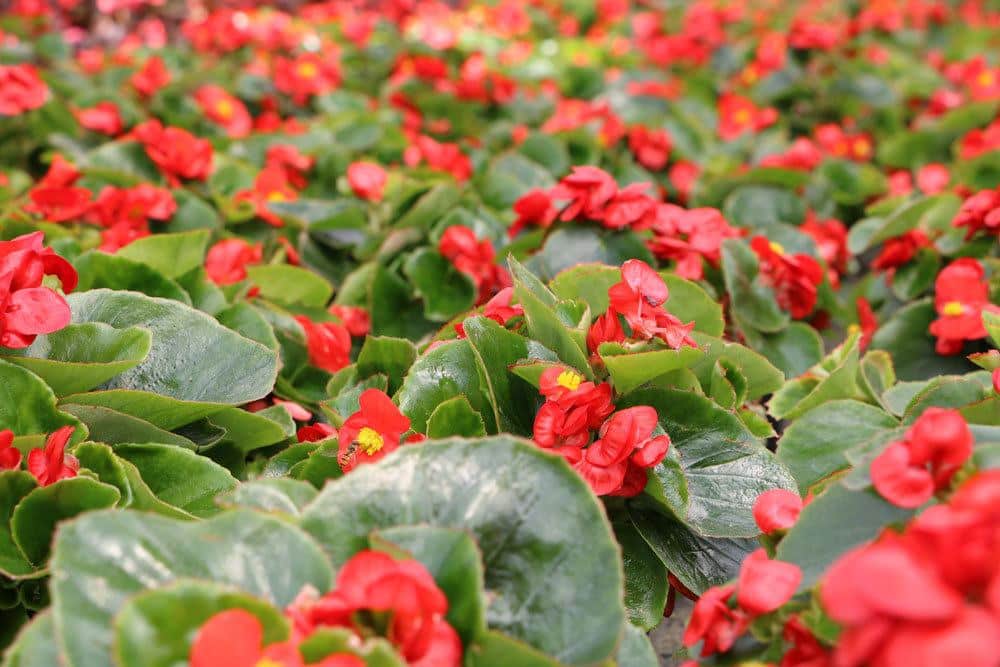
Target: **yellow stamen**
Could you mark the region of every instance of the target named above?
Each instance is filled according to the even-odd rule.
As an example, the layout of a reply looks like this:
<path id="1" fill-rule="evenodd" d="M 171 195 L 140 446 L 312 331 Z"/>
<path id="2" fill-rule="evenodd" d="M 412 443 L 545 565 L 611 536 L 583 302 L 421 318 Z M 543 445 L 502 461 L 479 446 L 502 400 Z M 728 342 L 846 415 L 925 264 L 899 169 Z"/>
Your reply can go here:
<path id="1" fill-rule="evenodd" d="M 315 78 L 318 74 L 318 67 L 313 62 L 305 62 L 299 64 L 297 67 L 297 72 L 300 77 L 307 79 Z"/>
<path id="2" fill-rule="evenodd" d="M 964 307 L 962 303 L 957 301 L 952 301 L 945 303 L 942 309 L 942 314 L 946 316 L 961 316 L 964 312 Z"/>
<path id="3" fill-rule="evenodd" d="M 267 201 L 272 202 L 280 202 L 287 201 L 288 197 L 284 193 L 280 191 L 273 191 L 268 193 L 266 197 Z"/>
<path id="4" fill-rule="evenodd" d="M 733 117 L 736 124 L 741 125 L 745 125 L 749 123 L 751 119 L 751 113 L 746 109 L 740 109 L 734 113 Z"/>
<path id="5" fill-rule="evenodd" d="M 848 335 L 853 335 L 861 330 L 859 324 L 853 324 L 848 325 L 847 330 Z"/>
<path id="6" fill-rule="evenodd" d="M 282 664 L 268 658 L 264 658 L 256 663 L 254 667 L 282 667 Z"/>
<path id="7" fill-rule="evenodd" d="M 384 445 L 384 440 L 378 432 L 369 427 L 363 427 L 358 434 L 357 439 L 360 449 L 369 455 L 373 455 L 381 449 Z"/>
<path id="8" fill-rule="evenodd" d="M 562 371 L 557 378 L 557 383 L 558 385 L 571 391 L 577 390 L 583 380 L 583 376 L 571 371 Z"/>
<path id="9" fill-rule="evenodd" d="M 773 242 L 769 242 L 769 246 L 772 251 L 779 255 L 784 255 L 784 248 L 780 243 L 772 241 Z"/>
<path id="10" fill-rule="evenodd" d="M 984 87 L 989 87 L 993 85 L 995 81 L 994 74 L 990 70 L 985 70 L 979 74 L 976 81 L 979 86 Z"/>
<path id="11" fill-rule="evenodd" d="M 856 139 L 854 143 L 854 149 L 857 155 L 862 157 L 866 157 L 870 154 L 871 148 L 870 144 L 867 139 Z"/>
<path id="12" fill-rule="evenodd" d="M 217 114 L 224 119 L 228 119 L 232 117 L 234 109 L 232 102 L 226 99 L 222 99 L 216 103 L 215 108 Z"/>

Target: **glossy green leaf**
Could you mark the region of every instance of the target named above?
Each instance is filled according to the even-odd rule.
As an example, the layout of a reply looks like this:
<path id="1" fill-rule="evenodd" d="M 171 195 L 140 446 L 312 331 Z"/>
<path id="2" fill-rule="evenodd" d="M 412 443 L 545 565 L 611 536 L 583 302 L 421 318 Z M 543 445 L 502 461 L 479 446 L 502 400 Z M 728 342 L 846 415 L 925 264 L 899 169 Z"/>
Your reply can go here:
<path id="1" fill-rule="evenodd" d="M 441 403 L 433 411 L 427 421 L 426 434 L 429 438 L 436 439 L 454 436 L 471 437 L 481 437 L 486 435 L 485 426 L 479 413 L 474 410 L 464 396 L 457 396 Z"/>
<path id="2" fill-rule="evenodd" d="M 389 393 L 394 393 L 401 385 L 404 377 L 417 357 L 417 350 L 413 343 L 406 339 L 372 336 L 367 336 L 357 357 L 357 372 L 360 377 L 365 378 L 377 373 L 385 375 L 389 381 Z"/>
<path id="3" fill-rule="evenodd" d="M 668 389 L 664 390 L 638 390 L 624 397 L 616 407 L 650 405 L 658 411 L 660 425 L 671 438 L 671 446 L 678 453 L 688 491 L 687 515 L 680 518 L 691 528 L 704 536 L 719 537 L 752 537 L 760 534 L 750 511 L 759 493 L 774 488 L 796 489 L 793 478 L 756 437 L 752 435 L 735 415 L 723 409 L 706 397 L 684 391 Z"/>
<path id="4" fill-rule="evenodd" d="M 150 352 L 151 340 L 149 332 L 139 328 L 116 329 L 104 324 L 93 323 L 68 326 L 52 334 L 39 336 L 32 345 L 23 351 L 23 355 L 4 357 L 8 361 L 28 369 L 43 379 L 58 396 L 87 391 L 109 380 L 142 362 Z"/>
<path id="5" fill-rule="evenodd" d="M 705 335 L 696 332 L 691 335 L 704 353 L 704 357 L 692 366 L 704 386 L 709 383 L 711 371 L 718 360 L 725 360 L 738 368 L 748 383 L 748 400 L 755 400 L 778 389 L 784 381 L 784 374 L 764 357 L 750 348 L 738 343 L 724 341 L 718 338 Z"/>
<path id="6" fill-rule="evenodd" d="M 855 400 L 833 400 L 818 406 L 807 412 L 787 427 L 778 443 L 777 457 L 789 470 L 795 478 L 801 495 L 805 495 L 812 485 L 849 465 L 844 452 L 870 439 L 883 430 L 895 428 L 898 424 L 897 420 L 883 410 Z"/>
<path id="7" fill-rule="evenodd" d="M 727 292 L 731 299 L 733 315 L 740 321 L 762 332 L 777 332 L 789 324 L 789 315 L 778 306 L 773 291 L 762 284 L 758 277 L 759 270 L 757 256 L 743 240 L 728 239 L 722 242 L 722 268 Z"/>
<path id="8" fill-rule="evenodd" d="M 937 354 L 934 348 L 934 340 L 928 331 L 929 325 L 936 317 L 933 305 L 928 299 L 904 306 L 879 328 L 872 340 L 870 348 L 884 350 L 891 354 L 897 376 L 903 381 L 925 380 L 937 375 L 962 373 L 972 368 L 971 364 L 961 356 L 944 357 Z"/>
<path id="9" fill-rule="evenodd" d="M 0 430 L 10 429 L 18 436 L 41 434 L 48 434 L 63 426 L 81 424 L 74 416 L 59 411 L 56 407 L 56 398 L 51 389 L 37 376 L 25 369 L 0 360 Z"/>
<path id="10" fill-rule="evenodd" d="M 329 283 L 316 273 L 299 267 L 282 264 L 272 264 L 270 265 L 252 266 L 247 268 L 248 279 L 257 287 L 264 298 L 285 304 L 317 308 L 324 308 L 332 297 L 333 289 Z"/>
<path id="11" fill-rule="evenodd" d="M 85 512 L 110 507 L 116 504 L 120 498 L 120 492 L 114 487 L 83 476 L 62 480 L 29 492 L 16 506 L 11 518 L 11 528 L 14 540 L 28 560 L 38 566 L 43 565 L 48 557 L 53 533 L 60 522 Z"/>
<path id="12" fill-rule="evenodd" d="M 57 533 L 50 565 L 52 573 L 52 605 L 57 635 L 68 667 L 112 664 L 112 619 L 136 593 L 168 585 L 182 578 L 193 578 L 233 586 L 281 607 L 291 603 L 305 584 L 328 591 L 333 576 L 328 562 L 314 542 L 298 529 L 279 519 L 248 511 L 231 511 L 204 522 L 178 521 L 127 510 L 94 512 L 63 525 Z"/>
<path id="13" fill-rule="evenodd" d="M 237 482 L 228 471 L 212 461 L 189 450 L 169 445 L 149 444 L 122 444 L 114 448 L 115 454 L 135 465 L 150 490 L 161 500 L 196 516 L 207 516 L 217 513 L 219 509 L 214 502 L 215 496 L 236 488 Z"/>
<path id="14" fill-rule="evenodd" d="M 424 433 L 429 418 L 438 405 L 457 396 L 464 396 L 474 410 L 480 414 L 488 432 L 496 432 L 496 422 L 489 392 L 471 345 L 467 339 L 448 341 L 420 356 L 411 367 L 395 399 L 403 413 L 410 418 L 412 429 Z"/>
<path id="15" fill-rule="evenodd" d="M 68 299 L 75 322 L 103 322 L 118 328 L 140 326 L 149 329 L 152 335 L 152 346 L 148 357 L 139 365 L 119 375 L 104 386 L 109 389 L 127 389 L 148 391 L 183 400 L 242 404 L 262 397 L 271 391 L 277 374 L 277 356 L 273 351 L 222 326 L 209 316 L 177 302 L 149 297 L 139 294 L 96 290 L 70 295 Z"/>
<path id="16" fill-rule="evenodd" d="M 23 626 L 16 639 L 4 654 L 3 667 L 50 667 L 60 664 L 59 648 L 54 640 L 55 632 L 53 622 L 53 615 L 48 610 L 33 618 L 31 622 Z"/>
<path id="17" fill-rule="evenodd" d="M 622 550 L 622 558 L 625 575 L 625 605 L 630 623 L 648 631 L 657 625 L 662 621 L 669 588 L 664 564 L 639 533 L 628 516 L 624 515 L 614 517 L 612 524 L 616 538 Z"/>
<path id="18" fill-rule="evenodd" d="M 95 251 L 91 251 L 80 256 L 74 262 L 79 276 L 78 293 L 97 289 L 128 290 L 145 294 L 149 296 L 175 300 L 187 304 L 191 303 L 190 297 L 179 284 L 148 265 L 127 258 Z"/>
<path id="19" fill-rule="evenodd" d="M 77 406 L 100 407 L 137 418 L 147 422 L 162 430 L 171 431 L 226 409 L 230 406 L 220 403 L 210 403 L 179 400 L 146 391 L 115 389 L 75 394 L 63 398 L 61 404 Z"/>
<path id="20" fill-rule="evenodd" d="M 548 653 L 567 665 L 593 665 L 612 656 L 625 617 L 618 551 L 605 516 L 584 482 L 562 461 L 525 441 L 502 436 L 478 441 L 455 439 L 401 448 L 379 463 L 361 467 L 327 486 L 304 512 L 301 525 L 318 539 L 335 564 L 341 564 L 365 544 L 371 530 L 428 522 L 433 525 L 466 530 L 472 534 L 484 556 L 486 588 L 496 593 L 487 610 L 487 625 Z"/>
<path id="21" fill-rule="evenodd" d="M 15 541 L 10 520 L 18 503 L 36 487 L 35 479 L 27 471 L 0 471 L 0 571 L 4 576 L 13 578 L 31 575 L 36 569 Z"/>
<path id="22" fill-rule="evenodd" d="M 615 390 L 620 394 L 626 394 L 648 382 L 678 369 L 690 367 L 705 354 L 700 349 L 684 345 L 678 349 L 663 349 L 630 353 L 625 351 L 620 345 L 612 343 L 603 343 L 599 350 L 601 358 L 610 374 Z"/>
<path id="23" fill-rule="evenodd" d="M 403 265 L 403 271 L 412 284 L 417 295 L 423 300 L 425 318 L 438 322 L 444 322 L 472 308 L 476 301 L 477 291 L 475 284 L 470 277 L 456 269 L 452 263 L 433 248 L 422 248 L 411 255 Z"/>
<path id="24" fill-rule="evenodd" d="M 204 264 L 204 260 L 210 236 L 208 230 L 197 230 L 182 233 L 158 234 L 135 240 L 116 252 L 116 256 L 140 262 L 149 266 L 169 278 L 177 278 Z"/>
<path id="25" fill-rule="evenodd" d="M 217 503 L 224 507 L 240 507 L 267 512 L 276 512 L 291 515 L 298 515 L 301 509 L 314 499 L 317 493 L 316 489 L 308 483 L 293 479 L 283 478 L 266 478 L 241 483 L 231 491 L 217 497 Z"/>
<path id="26" fill-rule="evenodd" d="M 640 629 L 630 624 L 626 624 L 623 638 L 616 657 L 616 667 L 657 667 L 660 663 L 648 636 Z"/>

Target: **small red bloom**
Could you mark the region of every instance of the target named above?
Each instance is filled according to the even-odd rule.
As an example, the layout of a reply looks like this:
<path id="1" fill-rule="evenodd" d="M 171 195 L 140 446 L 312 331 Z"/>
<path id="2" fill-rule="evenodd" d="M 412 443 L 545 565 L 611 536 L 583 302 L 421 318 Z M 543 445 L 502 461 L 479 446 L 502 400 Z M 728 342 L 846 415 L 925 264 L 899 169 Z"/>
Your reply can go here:
<path id="1" fill-rule="evenodd" d="M 933 163 L 922 166 L 917 173 L 916 181 L 919 188 L 925 195 L 932 195 L 940 193 L 946 190 L 951 180 L 951 176 L 947 166 L 939 163 Z"/>
<path id="2" fill-rule="evenodd" d="M 211 617 L 199 630 L 192 644 L 189 659 L 190 667 L 307 667 L 298 649 L 292 642 L 283 642 L 263 647 L 263 628 L 258 618 L 246 610 L 236 608 L 220 612 Z M 311 663 L 310 667 L 364 667 L 366 661 L 349 654 L 330 655 L 318 663 Z"/>
<path id="3" fill-rule="evenodd" d="M 678 161 L 669 168 L 668 173 L 668 177 L 672 185 L 677 192 L 678 198 L 682 203 L 688 200 L 701 173 L 701 168 L 696 163 L 685 161 Z"/>
<path id="4" fill-rule="evenodd" d="M 654 236 L 646 244 L 658 258 L 676 260 L 676 273 L 683 278 L 698 280 L 704 276 L 703 262 L 707 261 L 709 265 L 717 267 L 721 259 L 721 244 L 724 239 L 740 237 L 741 231 L 730 226 L 720 212 L 713 208 L 699 208 L 687 210 L 672 204 L 659 204 L 652 227 Z"/>
<path id="5" fill-rule="evenodd" d="M 162 59 L 158 56 L 152 56 L 145 63 L 141 69 L 134 73 L 131 78 L 131 82 L 134 88 L 144 97 L 150 97 L 170 82 L 171 76 Z"/>
<path id="6" fill-rule="evenodd" d="M 275 227 L 281 227 L 285 225 L 280 217 L 268 208 L 271 203 L 293 201 L 298 198 L 298 194 L 287 181 L 286 171 L 280 167 L 266 167 L 256 174 L 253 187 L 235 194 L 234 200 L 253 203 L 255 214 L 264 221 Z"/>
<path id="7" fill-rule="evenodd" d="M 278 58 L 275 64 L 273 77 L 276 89 L 292 97 L 295 104 L 304 105 L 311 97 L 333 91 L 340 83 L 340 73 L 338 64 L 328 56 L 319 54 L 303 54 L 292 60 L 282 57 Z"/>
<path id="8" fill-rule="evenodd" d="M 773 124 L 778 118 L 777 111 L 771 107 L 760 109 L 749 99 L 738 95 L 726 93 L 720 97 L 718 103 L 718 135 L 726 141 L 735 139 L 747 131 L 757 132 Z"/>
<path id="9" fill-rule="evenodd" d="M 859 341 L 860 350 L 865 350 L 871 342 L 874 335 L 878 328 L 878 320 L 868 301 L 863 297 L 856 298 L 856 308 L 858 316 L 858 326 L 861 332 L 861 337 Z"/>
<path id="10" fill-rule="evenodd" d="M 43 233 L 36 232 L 7 241 L 0 241 L 0 346 L 11 348 L 27 348 L 39 334 L 48 334 L 63 328 L 71 321 L 71 313 L 68 305 L 63 297 L 49 288 L 41 285 L 45 274 L 55 275 L 59 278 L 65 292 L 71 292 L 77 285 L 77 274 L 73 266 L 49 249 L 42 246 Z"/>
<path id="11" fill-rule="evenodd" d="M 679 319 L 666 311 L 662 306 L 669 296 L 669 291 L 664 281 L 651 267 L 641 260 L 628 260 L 621 267 L 622 280 L 609 288 L 609 308 L 624 317 L 630 328 L 632 337 L 646 340 L 658 336 L 674 350 L 686 345 L 697 348 L 697 344 L 689 337 L 695 323 L 682 324 Z"/>
<path id="12" fill-rule="evenodd" d="M 616 312 L 609 310 L 595 320 L 588 332 L 587 339 L 588 348 L 592 355 L 597 355 L 601 344 L 607 342 L 623 342 L 625 339 L 624 331 L 619 320 L 619 316 Z"/>
<path id="13" fill-rule="evenodd" d="M 533 439 L 540 447 L 557 450 L 558 453 L 564 453 L 564 448 L 577 449 L 584 447 L 588 442 L 590 437 L 587 410 L 578 408 L 570 409 L 565 409 L 558 403 L 554 401 L 546 401 L 536 414 L 533 426 Z"/>
<path id="14" fill-rule="evenodd" d="M 0 431 L 0 470 L 19 470 L 22 457 L 20 450 L 13 446 L 14 434 L 10 429 Z"/>
<path id="15" fill-rule="evenodd" d="M 755 616 L 769 613 L 778 609 L 794 595 L 802 578 L 802 571 L 796 564 L 769 559 L 764 549 L 758 549 L 745 558 L 741 566 L 737 587 L 737 604 L 750 615 Z"/>
<path id="16" fill-rule="evenodd" d="M 328 312 L 337 317 L 347 328 L 352 337 L 360 337 L 366 335 L 370 330 L 371 325 L 369 313 L 362 307 L 355 306 L 335 305 L 328 307 Z"/>
<path id="17" fill-rule="evenodd" d="M 705 657 L 729 650 L 749 626 L 750 620 L 749 616 L 741 610 L 732 608 L 726 603 L 736 589 L 735 584 L 719 587 L 713 587 L 704 592 L 695 604 L 690 620 L 683 636 L 683 644 L 689 648 L 702 640 L 701 656 Z"/>
<path id="18" fill-rule="evenodd" d="M 211 143 L 207 140 L 198 138 L 183 129 L 175 127 L 165 127 L 156 119 L 145 122 L 134 128 L 133 136 L 142 143 L 149 158 L 156 164 L 172 186 L 179 186 L 181 179 L 194 180 L 205 180 L 211 171 L 213 154 Z"/>
<path id="19" fill-rule="evenodd" d="M 763 167 L 768 167 L 790 169 L 804 171 L 812 171 L 822 162 L 823 154 L 814 142 L 805 137 L 798 137 L 783 154 L 774 154 L 764 157 L 759 164 Z"/>
<path id="20" fill-rule="evenodd" d="M 325 423 L 317 422 L 318 423 L 301 426 L 298 430 L 296 434 L 298 442 L 317 442 L 328 438 L 337 435 L 337 430 Z"/>
<path id="21" fill-rule="evenodd" d="M 809 315 L 813 310 L 817 301 L 818 287 L 823 281 L 824 273 L 822 268 L 816 260 L 804 253 L 788 255 L 780 245 L 769 241 L 763 235 L 752 238 L 751 247 L 760 259 L 760 270 L 764 282 L 773 288 L 779 305 L 790 312 L 793 318 L 800 319 Z"/>
<path id="22" fill-rule="evenodd" d="M 167 220 L 175 213 L 177 206 L 169 190 L 146 184 L 141 184 L 132 188 L 120 188 L 108 186 L 102 190 L 88 213 L 88 219 L 108 229 L 102 233 L 102 244 L 99 248 L 105 252 L 114 252 L 132 241 L 150 235 L 148 219 Z"/>
<path id="23" fill-rule="evenodd" d="M 520 230 L 529 225 L 535 225 L 547 229 L 556 219 L 558 212 L 554 206 L 552 198 L 549 192 L 537 188 L 524 193 L 513 205 L 513 210 L 518 216 L 507 232 L 513 238 Z"/>
<path id="24" fill-rule="evenodd" d="M 347 178 L 350 186 L 355 195 L 362 199 L 378 202 L 382 199 L 387 178 L 387 172 L 377 163 L 361 161 L 352 163 L 347 170 Z"/>
<path id="25" fill-rule="evenodd" d="M 847 246 L 847 228 L 841 221 L 834 219 L 819 220 L 810 210 L 805 221 L 800 227 L 801 231 L 809 235 L 816 243 L 820 255 L 829 269 L 830 282 L 835 288 L 839 286 L 839 275 L 846 272 L 849 258 L 849 252 Z"/>
<path id="26" fill-rule="evenodd" d="M 64 426 L 48 436 L 44 448 L 33 449 L 28 455 L 27 466 L 28 470 L 36 479 L 39 485 L 44 487 L 63 479 L 75 477 L 80 466 L 79 461 L 73 456 L 65 453 L 65 447 L 72 435 L 75 427 L 71 426 Z"/>
<path id="27" fill-rule="evenodd" d="M 304 174 L 314 166 L 315 158 L 300 152 L 296 146 L 288 144 L 273 144 L 268 148 L 265 158 L 265 168 L 278 169 L 283 171 L 286 179 L 292 186 L 298 189 L 303 188 L 308 184 Z"/>
<path id="28" fill-rule="evenodd" d="M 355 554 L 338 572 L 334 590 L 317 599 L 302 595 L 286 613 L 291 616 L 297 635 L 306 636 L 315 629 L 325 627 L 345 627 L 363 636 L 382 633 L 400 652 L 408 664 L 414 667 L 459 667 L 462 659 L 462 646 L 458 635 L 444 619 L 450 604 L 426 568 L 416 560 L 396 560 L 382 552 L 364 550 Z M 374 618 L 384 619 L 374 626 L 369 619 Z"/>
<path id="29" fill-rule="evenodd" d="M 897 237 L 887 240 L 878 256 L 872 261 L 872 268 L 877 271 L 886 271 L 891 276 L 897 268 L 911 261 L 920 249 L 926 247 L 932 247 L 931 242 L 924 232 L 918 229 L 908 231 Z"/>
<path id="30" fill-rule="evenodd" d="M 643 230 L 652 226 L 656 215 L 658 202 L 647 194 L 649 183 L 634 183 L 618 191 L 605 207 L 604 214 L 601 220 L 603 226 L 613 229 L 620 229 L 628 227 L 634 230 Z"/>
<path id="31" fill-rule="evenodd" d="M 630 497 L 642 492 L 646 482 L 643 470 L 657 466 L 667 454 L 671 439 L 665 434 L 653 437 L 658 417 L 655 409 L 648 406 L 638 406 L 617 412 L 601 426 L 599 438 L 585 450 L 583 459 L 574 466 L 588 483 L 597 495 L 618 495 Z M 624 489 L 626 477 L 631 469 L 638 481 Z"/>
<path id="32" fill-rule="evenodd" d="M 36 70 L 33 66 L 26 64 L 18 65 L 0 65 L 0 116 L 15 116 L 40 107 L 44 105 L 48 96 L 48 88 L 38 75 Z"/>
<path id="33" fill-rule="evenodd" d="M 563 178 L 550 192 L 552 199 L 569 201 L 560 214 L 560 219 L 564 221 L 574 220 L 582 217 L 594 220 L 602 220 L 607 203 L 619 192 L 617 184 L 611 175 L 601 169 L 591 166 L 574 166 L 570 175 Z"/>
<path id="34" fill-rule="evenodd" d="M 359 400 L 360 408 L 345 421 L 339 432 L 339 460 L 344 472 L 349 472 L 359 465 L 379 460 L 399 447 L 402 435 L 410 429 L 410 420 L 405 416 L 385 393 L 376 389 L 368 389 L 362 393 Z"/>
<path id="35" fill-rule="evenodd" d="M 87 129 L 113 137 L 121 133 L 123 129 L 123 122 L 117 105 L 109 101 L 103 101 L 92 107 L 84 109 L 74 110 L 74 115 L 81 126 Z"/>
<path id="36" fill-rule="evenodd" d="M 906 433 L 903 440 L 891 443 L 871 464 L 872 482 L 879 494 L 897 506 L 910 508 L 918 507 L 931 498 L 934 492 L 947 488 L 955 474 L 972 454 L 973 437 L 965 421 L 957 411 L 934 407 L 928 409 L 917 419 Z"/>
<path id="37" fill-rule="evenodd" d="M 510 286 L 511 280 L 507 270 L 494 264 L 495 250 L 488 239 L 478 240 L 472 229 L 459 225 L 452 225 L 444 231 L 438 245 L 439 252 L 453 264 L 455 268 L 469 276 L 475 284 L 479 293 L 477 303 L 485 302 L 502 289 Z"/>
<path id="38" fill-rule="evenodd" d="M 779 667 L 833 667 L 832 657 L 798 616 L 791 616 L 785 624 L 782 635 L 784 640 L 793 645 L 782 658 Z"/>
<path id="39" fill-rule="evenodd" d="M 665 129 L 653 130 L 641 125 L 629 129 L 628 140 L 629 147 L 637 162 L 645 168 L 655 171 L 661 170 L 667 165 L 672 148 L 672 140 L 670 134 Z"/>
<path id="40" fill-rule="evenodd" d="M 966 199 L 952 221 L 954 227 L 966 227 L 966 238 L 970 238 L 981 231 L 991 234 L 1000 234 L 1000 187 L 993 190 L 983 190 L 976 193 Z"/>
<path id="41" fill-rule="evenodd" d="M 246 266 L 261 263 L 263 254 L 262 243 L 252 245 L 241 239 L 234 238 L 219 241 L 209 249 L 205 262 L 206 273 L 210 280 L 219 285 L 226 285 L 238 282 L 247 277 Z"/>
<path id="42" fill-rule="evenodd" d="M 69 186 L 33 187 L 29 194 L 31 201 L 25 208 L 26 211 L 38 214 L 52 222 L 66 222 L 78 219 L 86 213 L 90 205 L 91 199 L 91 193 L 87 188 Z"/>
<path id="43" fill-rule="evenodd" d="M 984 278 L 984 269 L 977 260 L 970 258 L 960 258 L 950 264 L 938 274 L 935 284 L 935 307 L 939 316 L 929 327 L 930 333 L 937 337 L 936 350 L 941 355 L 952 355 L 961 352 L 964 341 L 984 338 L 987 334 L 982 322 L 982 311 L 1000 312 L 1000 307 L 989 302 L 989 287 Z"/>
<path id="44" fill-rule="evenodd" d="M 305 316 L 299 315 L 294 318 L 302 327 L 305 334 L 310 363 L 319 368 L 332 373 L 336 372 L 350 363 L 351 340 L 350 334 L 344 325 L 333 322 L 316 323 Z"/>
<path id="45" fill-rule="evenodd" d="M 208 119 L 223 127 L 229 137 L 238 138 L 247 136 L 252 130 L 253 122 L 249 112 L 243 102 L 218 85 L 208 84 L 199 87 L 195 92 L 195 99 L 202 111 Z"/>
<path id="46" fill-rule="evenodd" d="M 763 534 L 770 534 L 789 529 L 795 524 L 803 506 L 802 498 L 796 493 L 785 489 L 774 489 L 761 493 L 755 501 L 752 510 L 755 522 Z"/>

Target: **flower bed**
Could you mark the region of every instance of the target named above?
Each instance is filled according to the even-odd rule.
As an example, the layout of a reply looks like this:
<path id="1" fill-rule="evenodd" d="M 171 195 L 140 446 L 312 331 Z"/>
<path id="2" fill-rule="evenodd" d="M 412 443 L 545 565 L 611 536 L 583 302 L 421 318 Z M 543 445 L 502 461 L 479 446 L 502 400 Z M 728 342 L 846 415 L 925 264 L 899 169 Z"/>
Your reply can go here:
<path id="1" fill-rule="evenodd" d="M 185 13 L 139 0 L 44 3 L 16 0 L 0 22 L 0 608 L 3 667 L 605 666 L 652 667 L 660 663 L 647 634 L 671 616 L 678 594 L 695 601 L 673 661 L 696 665 L 1000 667 L 1000 126 L 1000 12 L 977 0 L 838 3 L 692 2 L 673 7 L 627 2 L 331 3 L 239 8 L 190 5 Z"/>

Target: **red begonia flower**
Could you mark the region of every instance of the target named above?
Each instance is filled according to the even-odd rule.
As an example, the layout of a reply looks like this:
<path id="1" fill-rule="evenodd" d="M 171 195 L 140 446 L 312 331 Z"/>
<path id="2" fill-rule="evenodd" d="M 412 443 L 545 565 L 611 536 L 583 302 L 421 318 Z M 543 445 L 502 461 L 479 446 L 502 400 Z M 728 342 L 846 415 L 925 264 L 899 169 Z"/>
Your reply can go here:
<path id="1" fill-rule="evenodd" d="M 48 436 L 44 448 L 37 448 L 29 452 L 27 463 L 28 470 L 36 479 L 39 485 L 44 487 L 63 479 L 75 477 L 80 466 L 79 461 L 73 456 L 65 453 L 65 447 L 74 432 L 75 426 L 64 426 Z"/>
<path id="2" fill-rule="evenodd" d="M 795 524 L 803 507 L 803 502 L 800 496 L 795 492 L 784 489 L 771 489 L 760 494 L 755 501 L 752 510 L 754 520 L 763 534 L 770 534 L 789 529 Z"/>
<path id="3" fill-rule="evenodd" d="M 385 393 L 377 389 L 367 389 L 360 395 L 359 402 L 360 408 L 345 421 L 339 432 L 339 461 L 344 472 L 348 472 L 358 465 L 377 461 L 398 448 L 402 435 L 410 429 L 410 420 L 405 416 Z"/>

